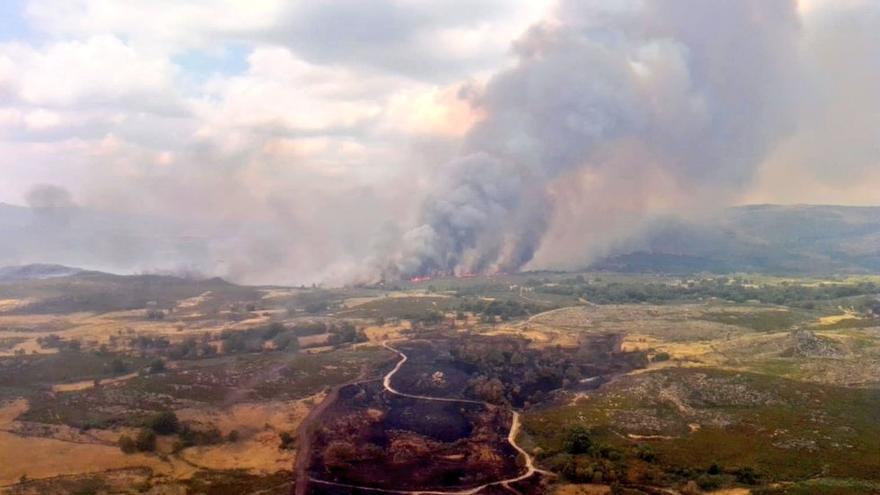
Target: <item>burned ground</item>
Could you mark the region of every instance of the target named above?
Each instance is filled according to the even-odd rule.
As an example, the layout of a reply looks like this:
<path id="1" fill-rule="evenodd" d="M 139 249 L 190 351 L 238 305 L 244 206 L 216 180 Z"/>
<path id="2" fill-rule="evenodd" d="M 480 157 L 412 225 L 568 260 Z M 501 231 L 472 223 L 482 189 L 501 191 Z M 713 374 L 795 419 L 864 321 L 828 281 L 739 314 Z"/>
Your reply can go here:
<path id="1" fill-rule="evenodd" d="M 352 485 L 401 490 L 466 488 L 513 476 L 519 471 L 516 452 L 506 440 L 510 424 L 510 413 L 506 409 L 465 402 L 443 402 L 410 398 L 388 393 L 377 381 L 343 387 L 336 403 L 325 413 L 314 442 L 314 453 L 310 474 L 317 479 Z"/>

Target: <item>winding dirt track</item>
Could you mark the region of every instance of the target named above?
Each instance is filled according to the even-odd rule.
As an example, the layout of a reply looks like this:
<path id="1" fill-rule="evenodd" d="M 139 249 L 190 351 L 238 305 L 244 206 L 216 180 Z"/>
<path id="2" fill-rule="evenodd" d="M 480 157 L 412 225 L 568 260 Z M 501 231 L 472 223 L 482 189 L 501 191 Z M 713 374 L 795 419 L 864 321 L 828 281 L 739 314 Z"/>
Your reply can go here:
<path id="1" fill-rule="evenodd" d="M 516 411 L 512 411 L 513 419 L 507 439 L 510 445 L 525 458 L 526 471 L 522 474 L 515 477 L 488 483 L 464 490 L 437 491 L 423 490 L 402 490 L 384 489 L 333 482 L 309 477 L 310 482 L 326 485 L 382 493 L 409 495 L 474 495 L 486 488 L 493 486 L 501 486 L 515 493 L 520 493 L 509 485 L 524 480 L 538 473 L 553 476 L 553 474 L 535 467 L 533 457 L 515 442 L 521 427 L 520 414 Z M 391 381 L 393 377 L 401 368 L 408 358 L 404 353 L 389 345 L 387 341 L 381 345 L 399 355 L 401 359 L 392 370 L 383 377 L 383 388 L 390 393 L 409 398 L 432 401 L 478 404 L 488 408 L 497 407 L 486 402 L 472 400 L 424 396 L 405 393 L 399 391 L 392 386 Z"/>

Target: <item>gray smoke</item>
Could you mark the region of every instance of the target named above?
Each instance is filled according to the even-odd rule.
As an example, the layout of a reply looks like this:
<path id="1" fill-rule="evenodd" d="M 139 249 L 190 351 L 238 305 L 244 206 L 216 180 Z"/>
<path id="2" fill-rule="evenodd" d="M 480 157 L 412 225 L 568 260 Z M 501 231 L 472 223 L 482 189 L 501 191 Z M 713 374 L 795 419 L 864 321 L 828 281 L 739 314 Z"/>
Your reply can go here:
<path id="1" fill-rule="evenodd" d="M 551 194 L 560 182 L 590 174 L 606 188 L 594 192 L 607 202 L 644 191 L 643 181 L 660 179 L 674 185 L 675 193 L 720 200 L 749 183 L 758 164 L 792 127 L 794 83 L 797 79 L 799 18 L 792 0 L 653 0 L 617 2 L 573 0 L 561 2 L 554 18 L 531 28 L 515 45 L 517 64 L 493 77 L 475 102 L 487 117 L 470 131 L 460 157 L 447 164 L 441 181 L 422 205 L 419 225 L 405 234 L 391 269 L 404 277 L 427 274 L 518 270 L 536 254 L 565 195 Z"/>
<path id="2" fill-rule="evenodd" d="M 50 210 L 65 209 L 74 207 L 72 196 L 69 191 L 64 188 L 55 185 L 45 184 L 40 184 L 31 188 L 26 195 L 26 200 L 29 207 L 36 210 Z"/>

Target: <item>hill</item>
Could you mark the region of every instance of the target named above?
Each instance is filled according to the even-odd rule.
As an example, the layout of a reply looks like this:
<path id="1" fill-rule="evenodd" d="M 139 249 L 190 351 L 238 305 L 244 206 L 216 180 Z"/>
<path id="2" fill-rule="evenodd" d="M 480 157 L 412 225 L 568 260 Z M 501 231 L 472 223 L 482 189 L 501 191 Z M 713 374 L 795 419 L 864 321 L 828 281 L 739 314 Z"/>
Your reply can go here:
<path id="1" fill-rule="evenodd" d="M 594 264 L 591 268 L 618 271 L 675 273 L 680 272 L 706 271 L 723 273 L 740 271 L 779 274 L 875 273 L 880 271 L 880 207 L 858 207 L 799 205 L 794 206 L 754 205 L 728 209 L 718 217 L 707 221 L 693 222 L 670 218 L 656 221 L 647 230 L 639 249 L 618 252 Z"/>
<path id="2" fill-rule="evenodd" d="M 254 299 L 258 297 L 256 289 L 235 285 L 220 278 L 200 279 L 155 274 L 119 275 L 93 271 L 88 271 L 57 265 L 27 265 L 14 267 L 0 268 L 0 299 L 28 301 L 10 312 L 21 314 L 57 314 L 81 311 L 100 312 L 142 309 L 151 306 L 158 308 L 170 308 L 179 300 L 211 293 L 220 305 L 227 299 L 233 300 L 237 298 Z"/>
<path id="3" fill-rule="evenodd" d="M 38 280 L 75 275 L 82 272 L 83 270 L 62 265 L 46 264 L 31 264 L 29 265 L 0 267 L 0 282 L 9 282 L 29 280 Z"/>

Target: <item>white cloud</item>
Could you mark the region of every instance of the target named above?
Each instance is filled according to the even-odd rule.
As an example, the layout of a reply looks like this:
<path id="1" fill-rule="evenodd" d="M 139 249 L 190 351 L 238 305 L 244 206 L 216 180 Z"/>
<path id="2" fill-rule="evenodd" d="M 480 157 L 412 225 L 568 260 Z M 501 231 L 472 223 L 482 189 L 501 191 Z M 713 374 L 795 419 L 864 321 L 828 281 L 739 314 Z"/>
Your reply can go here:
<path id="1" fill-rule="evenodd" d="M 18 42 L 0 44 L 0 87 L 24 104 L 37 105 L 68 106 L 88 104 L 95 105 L 106 105 L 125 100 L 132 106 L 148 106 L 170 110 L 176 104 L 173 87 L 174 67 L 164 58 L 145 56 L 112 35 L 100 35 L 81 40 L 74 40 L 51 43 L 40 49 Z"/>
<path id="2" fill-rule="evenodd" d="M 209 47 L 220 37 L 243 37 L 270 29 L 275 25 L 287 2 L 279 0 L 189 0 L 185 2 L 174 0 L 31 0 L 26 6 L 26 17 L 39 28 L 51 34 L 86 37 L 96 34 L 115 34 L 133 40 L 136 44 L 170 52 Z"/>
<path id="3" fill-rule="evenodd" d="M 281 48 L 257 48 L 249 58 L 250 66 L 246 73 L 239 76 L 215 79 L 206 84 L 205 92 L 207 97 L 197 104 L 202 124 L 202 135 L 213 135 L 237 128 L 264 128 L 270 132 L 307 134 L 345 132 L 381 114 L 381 93 L 391 81 L 361 76 L 343 68 L 316 66 L 295 58 L 288 50 Z"/>

